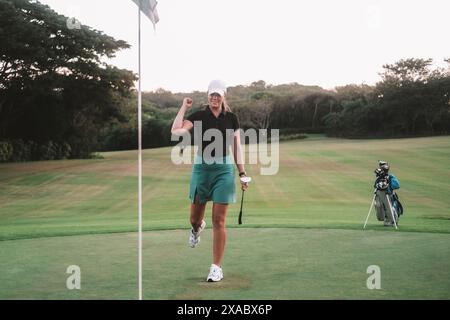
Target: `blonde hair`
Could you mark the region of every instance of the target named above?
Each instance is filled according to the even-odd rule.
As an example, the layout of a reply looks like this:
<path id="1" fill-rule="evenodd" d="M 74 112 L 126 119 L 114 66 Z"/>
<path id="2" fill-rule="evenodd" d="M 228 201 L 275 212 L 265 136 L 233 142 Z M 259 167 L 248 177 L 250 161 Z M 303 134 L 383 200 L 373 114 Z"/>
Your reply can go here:
<path id="1" fill-rule="evenodd" d="M 227 112 L 232 112 L 231 109 L 226 101 L 225 96 L 223 98 L 222 106 L 225 110 Z"/>

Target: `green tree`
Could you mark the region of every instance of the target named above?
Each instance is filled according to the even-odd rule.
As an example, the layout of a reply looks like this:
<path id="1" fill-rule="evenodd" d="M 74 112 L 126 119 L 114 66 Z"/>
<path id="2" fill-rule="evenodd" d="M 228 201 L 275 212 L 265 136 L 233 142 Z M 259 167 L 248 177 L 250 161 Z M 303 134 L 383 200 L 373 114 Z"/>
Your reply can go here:
<path id="1" fill-rule="evenodd" d="M 448 70 L 436 69 L 432 69 L 432 59 L 405 59 L 392 64 L 383 65 L 384 70 L 381 74 L 383 81 L 377 84 L 377 89 L 378 103 L 382 111 L 386 113 L 393 120 L 386 122 L 391 124 L 390 130 L 395 131 L 400 131 L 406 134 L 414 134 L 422 133 L 435 134 L 437 124 L 441 125 L 440 131 L 447 131 L 442 127 L 443 121 L 449 111 L 448 99 L 450 90 Z M 393 125 L 397 125 L 399 129 L 395 129 Z"/>
<path id="2" fill-rule="evenodd" d="M 47 6 L 33 0 L 0 0 L 0 138 L 36 140 L 39 144 L 49 140 L 67 141 L 72 147 L 72 156 L 86 156 L 97 147 L 99 131 L 112 120 L 126 120 L 123 108 L 126 100 L 130 98 L 135 77 L 133 73 L 101 62 L 102 57 L 112 58 L 118 50 L 129 48 L 127 43 L 113 38 L 84 25 L 79 29 L 68 28 L 68 18 L 57 13 Z"/>

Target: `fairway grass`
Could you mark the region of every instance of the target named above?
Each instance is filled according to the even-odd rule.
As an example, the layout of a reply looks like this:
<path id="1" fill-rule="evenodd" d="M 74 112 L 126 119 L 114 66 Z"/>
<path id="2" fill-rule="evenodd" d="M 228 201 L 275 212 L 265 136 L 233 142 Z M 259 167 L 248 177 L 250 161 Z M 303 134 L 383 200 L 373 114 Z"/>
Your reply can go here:
<path id="1" fill-rule="evenodd" d="M 427 233 L 397 233 L 380 231 L 326 230 L 320 229 L 237 228 L 228 230 L 228 242 L 223 267 L 225 278 L 221 283 L 205 283 L 211 260 L 212 237 L 210 228 L 203 233 L 201 243 L 194 249 L 187 247 L 188 232 L 184 230 L 155 231 L 143 233 L 143 286 L 145 299 L 181 299 L 185 300 L 212 299 L 444 299 L 450 299 L 450 263 L 448 246 L 450 235 Z M 0 299 L 137 299 L 137 234 L 92 235 L 7 241 L 1 242 L 0 279 Z M 81 269 L 81 290 L 67 290 L 66 285 L 66 270 L 69 265 L 78 265 Z M 372 265 L 379 265 L 381 273 L 381 290 L 369 290 L 366 285 L 368 276 L 367 268 Z"/>
<path id="2" fill-rule="evenodd" d="M 375 168 L 379 158 L 390 162 L 392 171 L 400 180 L 401 188 L 398 192 L 406 212 L 400 221 L 401 231 L 450 233 L 450 137 L 426 138 L 381 140 L 308 139 L 280 143 L 280 171 L 274 176 L 260 176 L 260 165 L 247 165 L 246 170 L 254 179 L 245 197 L 244 210 L 244 222 L 246 227 L 284 227 L 361 229 L 371 203 Z M 137 227 L 137 155 L 135 151 L 103 153 L 104 159 L 51 161 L 11 164 L 0 164 L 0 240 L 102 233 L 133 232 Z M 170 159 L 170 148 L 144 150 L 143 164 L 143 230 L 156 230 L 186 228 L 188 223 L 189 203 L 188 194 L 191 165 L 174 165 Z M 228 216 L 228 227 L 236 227 L 240 201 L 230 206 Z M 384 230 L 372 214 L 368 228 Z M 240 200 L 240 191 L 236 198 Z"/>
<path id="3" fill-rule="evenodd" d="M 450 299 L 450 196 L 450 137 L 377 140 L 351 140 L 317 137 L 280 143 L 280 165 L 278 175 L 260 176 L 260 165 L 246 165 L 246 170 L 253 179 L 244 201 L 243 227 L 237 224 L 241 193 L 237 193 L 238 202 L 230 205 L 227 216 L 229 237 L 224 265 L 225 281 L 211 286 L 204 282 L 211 258 L 211 231 L 206 232 L 199 248 L 189 250 L 186 244 L 189 225 L 189 204 L 188 193 L 191 165 L 174 165 L 170 159 L 171 147 L 143 151 L 143 224 L 144 234 L 144 299 L 409 299 Z M 49 161 L 22 163 L 0 164 L 0 299 L 135 299 L 137 295 L 137 151 L 103 152 L 104 159 Z M 398 193 L 405 209 L 398 231 L 383 227 L 372 212 L 366 231 L 361 231 L 373 196 L 374 171 L 379 159 L 388 161 L 402 186 Z M 66 267 L 73 264 L 81 266 L 83 281 L 82 290 L 68 291 L 65 286 Z M 365 284 L 368 265 L 379 265 L 382 273 L 382 290 L 368 290 Z M 207 218 L 210 222 L 211 203 L 207 207 Z"/>

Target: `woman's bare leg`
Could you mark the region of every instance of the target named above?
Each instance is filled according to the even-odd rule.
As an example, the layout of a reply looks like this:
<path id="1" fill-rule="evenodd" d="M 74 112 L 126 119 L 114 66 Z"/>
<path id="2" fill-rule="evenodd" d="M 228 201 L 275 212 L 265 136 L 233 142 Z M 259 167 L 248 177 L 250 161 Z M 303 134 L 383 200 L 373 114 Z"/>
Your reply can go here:
<path id="1" fill-rule="evenodd" d="M 225 220 L 226 214 L 228 208 L 228 204 L 224 204 L 214 203 L 212 211 L 213 231 L 213 264 L 220 266 L 224 253 L 226 238 Z"/>
<path id="2" fill-rule="evenodd" d="M 195 195 L 195 200 L 193 204 L 191 204 L 190 217 L 190 222 L 195 232 L 197 232 L 200 227 L 205 214 L 206 203 L 202 204 L 199 204 L 199 200 L 198 195 Z"/>

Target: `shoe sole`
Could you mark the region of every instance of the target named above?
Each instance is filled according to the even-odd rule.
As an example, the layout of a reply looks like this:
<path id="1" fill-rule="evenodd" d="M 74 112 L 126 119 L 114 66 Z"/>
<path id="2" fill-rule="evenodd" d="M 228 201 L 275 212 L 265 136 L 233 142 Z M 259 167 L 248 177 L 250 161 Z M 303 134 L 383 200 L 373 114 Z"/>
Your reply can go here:
<path id="1" fill-rule="evenodd" d="M 190 248 L 194 248 L 198 245 L 200 241 L 197 242 L 197 243 L 193 245 L 189 243 L 188 245 Z"/>

